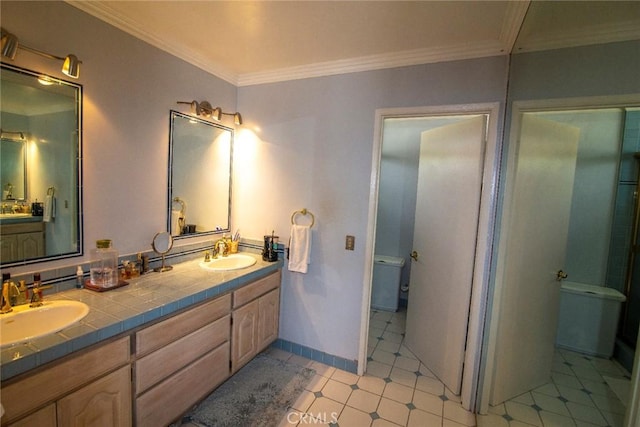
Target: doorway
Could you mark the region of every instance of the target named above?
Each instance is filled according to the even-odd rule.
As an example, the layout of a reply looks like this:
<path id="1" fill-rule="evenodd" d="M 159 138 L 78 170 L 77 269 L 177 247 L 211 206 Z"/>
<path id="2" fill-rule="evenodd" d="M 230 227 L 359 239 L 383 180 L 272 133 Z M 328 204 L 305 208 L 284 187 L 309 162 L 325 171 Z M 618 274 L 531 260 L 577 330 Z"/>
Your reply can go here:
<path id="1" fill-rule="evenodd" d="M 495 294 L 491 319 L 491 337 L 497 338 L 494 347 L 489 347 L 489 361 L 493 361 L 493 371 L 485 377 L 485 385 L 490 382 L 492 403 L 496 405 L 514 396 L 531 396 L 532 390 L 561 390 L 548 401 L 555 404 L 559 398 L 563 404 L 556 407 L 553 416 L 570 418 L 580 410 L 589 411 L 591 420 L 574 416 L 576 420 L 623 425 L 624 408 L 607 411 L 598 406 L 599 393 L 591 389 L 607 382 L 607 376 L 625 376 L 619 364 L 614 363 L 609 375 L 594 368 L 610 364 L 607 358 L 601 361 L 583 348 L 577 355 L 556 348 L 567 344 L 556 342 L 562 274 L 568 273 L 568 280 L 601 287 L 618 288 L 616 276 L 624 276 L 626 257 L 615 256 L 617 239 L 628 240 L 628 233 L 616 231 L 616 222 L 621 217 L 616 210 L 626 203 L 617 201 L 626 194 L 627 175 L 637 173 L 632 154 L 637 150 L 637 137 L 632 147 L 622 145 L 626 109 L 624 104 L 593 107 L 593 102 L 583 100 L 576 102 L 554 101 L 544 107 L 537 103 L 515 103 L 509 148 L 503 216 L 498 249 Z M 533 400 L 527 408 L 544 425 L 545 405 Z M 527 177 L 519 172 L 520 164 L 528 165 L 527 156 L 537 164 Z M 551 177 L 551 182 L 539 191 L 535 190 L 537 179 Z M 560 183 L 568 184 L 568 194 L 559 195 L 560 200 L 553 198 L 553 193 L 563 187 Z M 566 384 L 559 386 L 554 380 L 576 381 L 578 393 Z M 553 236 L 550 242 L 544 243 L 543 238 L 548 231 Z M 537 395 L 542 403 L 550 396 L 544 392 Z M 581 378 L 576 372 L 583 373 L 588 369 L 590 378 Z M 569 148 L 571 139 L 575 141 L 576 148 Z M 579 403 L 572 398 L 588 397 Z M 489 400 L 489 394 L 483 394 L 483 401 Z M 546 295 L 531 294 L 542 290 Z M 537 342 L 534 337 L 546 334 Z M 539 310 L 535 308 L 539 302 L 543 302 Z M 560 392 L 566 387 L 567 396 Z M 559 148 L 563 154 L 554 153 Z M 546 261 L 542 255 L 550 255 Z"/>
<path id="2" fill-rule="evenodd" d="M 415 243 L 413 238 L 417 193 L 419 153 L 421 135 L 431 129 L 442 128 L 457 122 L 464 122 L 472 117 L 479 118 L 479 143 L 477 155 L 479 163 L 477 187 L 474 191 L 478 198 L 474 213 L 472 255 L 469 259 L 470 285 L 463 316 L 465 321 L 461 346 L 468 351 L 462 352 L 460 365 L 466 366 L 460 378 L 459 397 L 465 410 L 473 410 L 476 400 L 482 319 L 486 294 L 490 251 L 488 237 L 492 232 L 494 203 L 497 123 L 496 119 L 498 108 L 496 104 L 483 104 L 419 109 L 381 110 L 376 112 L 376 132 L 372 173 L 372 194 L 369 213 L 369 228 L 371 239 L 367 243 L 367 269 L 369 275 L 365 279 L 363 305 L 363 326 L 359 364 L 364 372 L 368 360 L 377 370 L 379 361 L 371 352 L 376 350 L 376 334 L 387 320 L 381 318 L 388 314 L 370 309 L 374 254 L 405 258 L 405 266 L 402 274 L 401 285 L 409 284 L 412 268 L 409 256 Z M 409 286 L 408 304 L 411 305 L 411 286 Z M 396 137 L 391 136 L 387 131 L 397 130 Z M 384 200 L 385 192 L 391 195 L 389 200 Z M 424 339 L 428 334 L 417 333 Z M 391 322 L 398 314 L 391 314 Z"/>

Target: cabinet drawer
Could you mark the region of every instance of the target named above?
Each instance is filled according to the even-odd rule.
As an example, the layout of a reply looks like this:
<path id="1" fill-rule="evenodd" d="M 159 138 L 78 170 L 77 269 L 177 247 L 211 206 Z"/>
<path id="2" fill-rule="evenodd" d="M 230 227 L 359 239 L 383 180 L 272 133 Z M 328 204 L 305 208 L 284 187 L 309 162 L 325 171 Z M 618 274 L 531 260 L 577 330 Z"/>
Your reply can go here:
<path id="1" fill-rule="evenodd" d="M 136 426 L 141 427 L 154 427 L 168 424 L 190 409 L 192 405 L 206 396 L 229 376 L 229 343 L 227 342 L 180 371 L 158 385 L 152 388 L 136 400 Z"/>
<path id="2" fill-rule="evenodd" d="M 7 385 L 2 384 L 2 403 L 5 409 L 4 422 L 10 421 L 30 412 L 42 405 L 58 398 L 76 388 L 108 372 L 129 362 L 130 352 L 130 342 L 129 337 L 125 337 L 64 361 L 54 366 Z"/>
<path id="3" fill-rule="evenodd" d="M 31 427 L 35 426 L 40 427 L 57 427 L 56 413 L 56 409 L 55 404 L 50 404 L 44 408 L 26 417 L 15 423 L 9 425 L 9 427 Z"/>
<path id="4" fill-rule="evenodd" d="M 193 309 L 175 316 L 142 330 L 136 334 L 136 353 L 138 356 L 146 354 L 180 338 L 230 313 L 230 307 L 231 299 L 230 295 L 224 295 Z"/>
<path id="5" fill-rule="evenodd" d="M 230 330 L 230 314 L 208 325 L 144 357 L 136 362 L 136 393 L 141 394 L 153 385 L 172 374 L 221 344 L 229 340 Z"/>
<path id="6" fill-rule="evenodd" d="M 251 301 L 273 289 L 277 288 L 280 284 L 280 269 L 277 272 L 258 280 L 233 292 L 233 308 L 239 307 Z"/>

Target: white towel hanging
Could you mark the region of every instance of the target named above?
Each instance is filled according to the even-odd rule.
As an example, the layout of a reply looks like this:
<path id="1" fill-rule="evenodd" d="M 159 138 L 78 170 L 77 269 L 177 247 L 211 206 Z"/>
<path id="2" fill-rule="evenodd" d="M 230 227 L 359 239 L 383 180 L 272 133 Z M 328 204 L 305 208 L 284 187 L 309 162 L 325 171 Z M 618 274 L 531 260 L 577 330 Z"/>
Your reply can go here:
<path id="1" fill-rule="evenodd" d="M 310 262 L 311 234 L 311 227 L 307 225 L 301 225 L 293 224 L 291 227 L 291 232 L 289 252 L 289 257 L 288 270 L 293 272 L 306 273 Z"/>

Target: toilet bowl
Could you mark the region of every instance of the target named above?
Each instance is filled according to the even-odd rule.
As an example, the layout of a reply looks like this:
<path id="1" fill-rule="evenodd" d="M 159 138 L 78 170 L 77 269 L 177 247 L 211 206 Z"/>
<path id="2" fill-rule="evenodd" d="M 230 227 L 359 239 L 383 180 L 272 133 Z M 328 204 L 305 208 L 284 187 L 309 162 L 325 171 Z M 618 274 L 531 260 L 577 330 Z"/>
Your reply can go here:
<path id="1" fill-rule="evenodd" d="M 372 282 L 372 288 L 371 307 L 375 309 L 390 311 L 397 311 L 399 303 L 401 273 L 405 262 L 404 258 L 379 255 L 375 255 Z"/>
<path id="2" fill-rule="evenodd" d="M 563 281 L 560 292 L 560 310 L 556 346 L 589 355 L 607 358 L 612 357 L 621 305 L 626 299 L 623 294 L 612 288 L 574 282 Z"/>

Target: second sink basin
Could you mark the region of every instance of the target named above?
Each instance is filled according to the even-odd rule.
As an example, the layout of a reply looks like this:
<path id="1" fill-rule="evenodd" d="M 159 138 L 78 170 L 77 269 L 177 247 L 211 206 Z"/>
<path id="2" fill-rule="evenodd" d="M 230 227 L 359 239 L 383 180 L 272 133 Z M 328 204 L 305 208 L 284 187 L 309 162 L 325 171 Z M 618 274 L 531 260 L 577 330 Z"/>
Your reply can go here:
<path id="1" fill-rule="evenodd" d="M 78 301 L 64 300 L 45 301 L 43 306 L 35 308 L 30 308 L 28 304 L 18 306 L 14 307 L 12 312 L 0 315 L 0 326 L 1 330 L 0 345 L 2 347 L 17 343 L 24 342 L 50 334 L 57 332 L 79 321 L 87 315 L 89 311 L 89 307 L 85 304 Z"/>
<path id="2" fill-rule="evenodd" d="M 225 271 L 245 268 L 253 265 L 256 263 L 256 259 L 252 256 L 241 254 L 231 254 L 226 257 L 215 258 L 209 262 L 201 262 L 200 267 L 206 270 L 213 271 Z"/>

